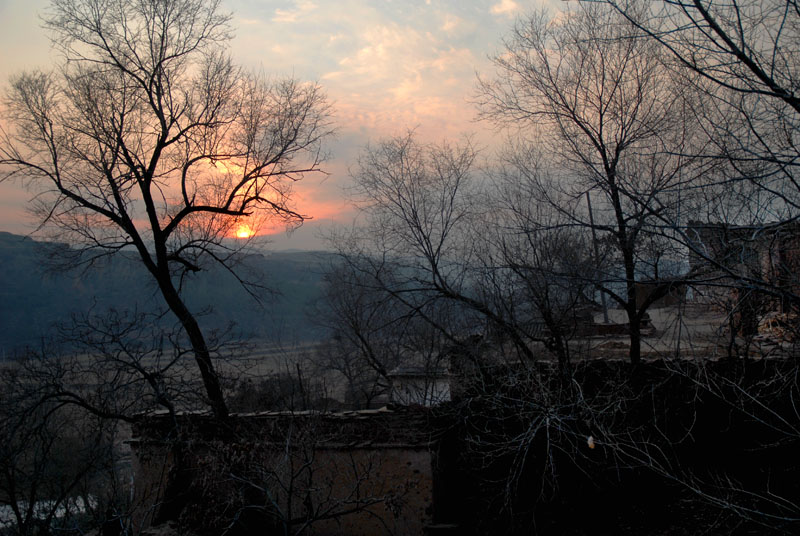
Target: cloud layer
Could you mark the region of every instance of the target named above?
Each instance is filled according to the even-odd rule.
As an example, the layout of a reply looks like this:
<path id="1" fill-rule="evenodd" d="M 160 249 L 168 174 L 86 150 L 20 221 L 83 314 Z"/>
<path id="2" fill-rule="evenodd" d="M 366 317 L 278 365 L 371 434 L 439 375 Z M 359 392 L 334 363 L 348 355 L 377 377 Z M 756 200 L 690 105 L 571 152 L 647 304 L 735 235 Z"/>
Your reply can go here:
<path id="1" fill-rule="evenodd" d="M 236 35 L 230 51 L 237 62 L 272 75 L 319 81 L 334 105 L 339 135 L 330 147 L 333 157 L 326 168 L 330 175 L 324 180 L 311 178 L 296 185 L 297 209 L 318 219 L 345 219 L 349 215 L 342 199 L 342 187 L 347 181 L 349 164 L 368 141 L 414 129 L 426 140 L 441 140 L 486 128 L 474 123 L 475 109 L 469 101 L 475 87 L 476 73 L 488 70 L 488 56 L 498 49 L 515 16 L 522 12 L 521 5 L 513 0 L 257 0 L 224 0 L 224 8 L 233 12 Z M 30 0 L 25 6 L 0 0 L 0 29 L 13 36 L 24 30 L 29 39 L 24 50 L 12 60 L 0 58 L 0 73 L 5 77 L 24 66 L 48 66 L 47 35 L 32 22 L 48 3 L 44 0 Z M 20 231 L 19 226 L 0 217 L 0 230 Z M 9 45 L 4 38 L 0 37 L 0 45 Z"/>

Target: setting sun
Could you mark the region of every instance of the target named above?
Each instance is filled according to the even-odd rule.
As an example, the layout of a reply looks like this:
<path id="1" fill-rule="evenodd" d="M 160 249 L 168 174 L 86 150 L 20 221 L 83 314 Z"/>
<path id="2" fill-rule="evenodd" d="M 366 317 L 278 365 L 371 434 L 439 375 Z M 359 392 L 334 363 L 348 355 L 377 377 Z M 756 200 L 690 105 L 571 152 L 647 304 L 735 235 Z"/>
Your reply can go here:
<path id="1" fill-rule="evenodd" d="M 245 224 L 241 224 L 236 228 L 235 237 L 243 239 L 250 238 L 254 233 L 253 229 L 249 226 Z"/>

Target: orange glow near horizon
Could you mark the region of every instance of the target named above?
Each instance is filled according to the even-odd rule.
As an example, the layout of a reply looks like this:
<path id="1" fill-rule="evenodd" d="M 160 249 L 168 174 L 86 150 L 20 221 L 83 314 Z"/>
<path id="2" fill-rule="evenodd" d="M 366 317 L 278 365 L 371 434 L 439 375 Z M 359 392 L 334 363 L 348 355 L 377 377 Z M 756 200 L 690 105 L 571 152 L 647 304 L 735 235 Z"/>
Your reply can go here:
<path id="1" fill-rule="evenodd" d="M 235 236 L 240 239 L 246 239 L 251 237 L 255 234 L 253 230 L 248 224 L 240 224 L 236 229 Z"/>
<path id="2" fill-rule="evenodd" d="M 263 72 L 265 50 L 272 55 L 268 70 L 275 73 L 276 82 L 284 77 L 319 81 L 335 111 L 336 140 L 326 140 L 325 150 L 331 156 L 323 165 L 326 176 L 309 173 L 299 183 L 286 182 L 291 208 L 311 218 L 302 235 L 311 237 L 313 228 L 349 223 L 357 213 L 346 199 L 350 170 L 369 141 L 404 134 L 412 128 L 422 143 L 439 143 L 442 139 L 473 135 L 475 145 L 490 150 L 502 140 L 492 128 L 475 127 L 476 109 L 472 104 L 476 72 L 493 73 L 488 43 L 499 43 L 515 16 L 526 9 L 521 0 L 489 0 L 478 6 L 471 3 L 416 2 L 414 9 L 399 9 L 394 3 L 353 0 L 344 11 L 339 1 L 245 2 L 234 0 L 236 36 L 229 44 L 234 63 L 248 71 Z M 0 49 L 20 51 L 0 58 L 0 82 L 7 82 L 11 75 L 37 65 L 46 68 L 58 59 L 52 53 L 47 31 L 42 29 L 38 13 L 45 11 L 50 1 L 0 2 Z M 31 233 L 38 223 L 25 209 L 33 195 L 20 181 L 0 181 L 0 230 L 23 234 Z M 225 236 L 233 241 L 286 235 L 287 226 L 267 210 L 260 212 L 254 204 L 252 215 L 226 221 Z M 198 185 L 210 177 L 234 181 L 242 176 L 248 163 L 233 156 L 221 156 L 198 171 Z M 172 180 L 165 187 L 169 206 L 183 203 L 179 188 Z M 563 3 L 556 0 L 535 0 L 560 10 Z M 6 127 L 8 119 L 0 112 L 0 127 Z"/>

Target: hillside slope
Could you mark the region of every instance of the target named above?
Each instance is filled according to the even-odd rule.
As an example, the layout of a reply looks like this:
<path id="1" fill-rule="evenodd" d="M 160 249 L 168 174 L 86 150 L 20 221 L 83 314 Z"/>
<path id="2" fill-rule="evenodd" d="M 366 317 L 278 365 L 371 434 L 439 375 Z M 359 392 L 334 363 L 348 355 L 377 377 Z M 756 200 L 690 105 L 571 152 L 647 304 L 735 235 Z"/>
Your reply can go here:
<path id="1" fill-rule="evenodd" d="M 0 356 L 12 354 L 25 346 L 36 345 L 52 334 L 54 324 L 68 322 L 72 315 L 93 311 L 100 314 L 110 308 L 119 310 L 154 311 L 162 308 L 158 291 L 143 268 L 132 255 L 124 254 L 86 270 L 55 270 L 49 267 L 46 245 L 23 236 L 0 232 L 0 340 Z M 193 311 L 201 313 L 201 324 L 207 329 L 224 328 L 233 323 L 237 333 L 245 337 L 274 340 L 317 340 L 321 332 L 310 320 L 312 307 L 320 294 L 323 267 L 330 254 L 319 252 L 287 251 L 248 255 L 242 262 L 242 271 L 249 280 L 261 282 L 267 289 L 258 292 L 261 304 L 248 294 L 230 273 L 215 266 L 185 282 L 187 301 Z"/>

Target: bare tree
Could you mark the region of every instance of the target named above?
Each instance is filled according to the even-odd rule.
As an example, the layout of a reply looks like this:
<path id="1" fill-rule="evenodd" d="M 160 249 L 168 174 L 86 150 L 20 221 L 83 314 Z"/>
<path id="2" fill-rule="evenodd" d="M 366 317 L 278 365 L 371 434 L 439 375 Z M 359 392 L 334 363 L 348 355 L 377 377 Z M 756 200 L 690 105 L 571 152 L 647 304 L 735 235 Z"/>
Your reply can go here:
<path id="1" fill-rule="evenodd" d="M 548 172 L 531 162 L 527 176 L 519 176 L 519 166 L 512 164 L 496 169 L 497 175 L 489 237 L 493 247 L 486 252 L 483 266 L 497 267 L 489 273 L 492 278 L 507 278 L 507 283 L 484 285 L 494 290 L 496 306 L 509 308 L 508 318 L 513 318 L 518 330 L 528 334 L 532 342 L 543 335 L 545 345 L 558 359 L 562 373 L 568 376 L 571 357 L 570 341 L 578 334 L 582 326 L 592 322 L 596 306 L 594 292 L 598 247 L 592 248 L 592 238 L 585 228 L 571 226 L 572 220 L 541 198 L 538 179 Z M 531 180 L 530 172 L 537 176 L 537 180 Z M 501 288 L 507 291 L 498 293 Z"/>
<path id="2" fill-rule="evenodd" d="M 354 174 L 356 186 L 352 197 L 362 213 L 359 223 L 348 231 L 331 237 L 332 243 L 340 255 L 349 284 L 354 284 L 364 289 L 364 297 L 369 300 L 382 300 L 390 307 L 384 325 L 404 326 L 410 318 L 415 317 L 447 333 L 452 333 L 452 325 L 441 325 L 444 302 L 465 304 L 468 300 L 465 290 L 471 283 L 466 278 L 470 259 L 463 256 L 469 250 L 466 231 L 472 214 L 468 195 L 475 152 L 471 147 L 429 146 L 420 144 L 410 132 L 407 136 L 389 139 L 365 150 Z"/>
<path id="3" fill-rule="evenodd" d="M 797 98 L 798 70 L 796 59 L 800 51 L 800 14 L 793 2 L 736 0 L 720 3 L 702 1 L 648 2 L 607 0 L 609 4 L 633 25 L 642 37 L 660 46 L 669 67 L 696 93 L 703 96 L 705 105 L 692 110 L 696 123 L 701 125 L 709 143 L 701 149 L 687 147 L 687 156 L 716 159 L 725 172 L 702 185 L 702 204 L 695 213 L 700 222 L 727 228 L 737 236 L 727 247 L 742 252 L 767 249 L 766 245 L 796 234 L 794 227 L 798 216 L 797 137 L 800 103 Z M 713 285 L 722 284 L 776 298 L 796 308 L 798 303 L 797 283 L 791 259 L 771 263 L 783 276 L 771 277 L 777 270 L 741 271 L 742 263 L 720 262 L 696 236 L 691 233 L 680 237 L 688 248 L 714 268 L 715 279 L 707 281 Z M 775 244 L 774 252 L 787 251 L 793 248 Z"/>
<path id="4" fill-rule="evenodd" d="M 6 440 L 0 452 L 0 499 L 15 516 L 14 529 L 21 534 L 46 534 L 54 528 L 77 531 L 104 522 L 126 527 L 134 507 L 131 503 L 129 481 L 132 477 L 125 462 L 124 429 L 143 413 L 156 410 L 164 411 L 174 426 L 164 440 L 175 441 L 178 436 L 177 411 L 202 405 L 203 397 L 190 355 L 191 350 L 180 324 L 164 315 L 124 313 L 113 310 L 101 314 L 92 310 L 58 326 L 50 344 L 43 344 L 41 349 L 30 349 L 17 360 L 6 363 L 0 373 L 4 394 L 0 407 L 0 427 Z M 209 350 L 218 356 L 218 340 L 213 335 L 208 338 Z"/>
<path id="5" fill-rule="evenodd" d="M 368 280 L 356 270 L 350 269 L 345 265 L 333 265 L 328 268 L 324 277 L 325 286 L 316 319 L 328 330 L 330 341 L 316 360 L 317 364 L 338 372 L 347 380 L 349 397 L 357 406 L 362 404 L 368 405 L 371 399 L 388 388 L 390 371 L 399 364 L 403 338 L 402 327 L 398 326 L 404 316 L 389 296 L 379 290 L 370 289 Z"/>
<path id="6" fill-rule="evenodd" d="M 641 3 L 635 0 L 606 1 L 645 35 L 660 45 L 676 67 L 687 69 L 696 76 L 693 84 L 713 97 L 713 103 L 735 119 L 717 124 L 707 124 L 708 129 L 718 128 L 725 145 L 732 150 L 727 156 L 744 161 L 761 158 L 779 165 L 770 171 L 791 180 L 796 152 L 792 131 L 796 131 L 800 102 L 796 95 L 798 86 L 798 68 L 795 59 L 800 50 L 799 13 L 793 2 L 781 0 L 758 1 L 738 0 L 722 3 L 705 2 L 701 0 Z M 721 130 L 735 124 L 742 126 L 738 132 Z"/>
<path id="7" fill-rule="evenodd" d="M 240 225 L 247 226 L 244 234 L 254 234 L 263 218 L 274 218 L 294 226 L 305 218 L 291 206 L 293 182 L 318 169 L 323 155 L 319 143 L 331 132 L 326 101 L 318 86 L 291 80 L 271 80 L 238 69 L 225 52 L 225 43 L 230 39 L 229 16 L 220 12 L 219 0 L 185 0 L 169 2 L 54 0 L 44 22 L 64 60 L 57 72 L 28 71 L 13 78 L 4 111 L 11 129 L 0 137 L 0 168 L 3 180 L 18 179 L 38 192 L 36 207 L 44 228 L 58 231 L 54 235 L 79 247 L 70 264 L 88 263 L 129 248 L 135 251 L 155 282 L 167 306 L 179 320 L 191 344 L 210 406 L 219 418 L 228 415 L 222 391 L 202 328 L 181 295 L 180 278 L 202 269 L 205 262 L 217 262 L 229 268 L 238 246 L 227 240 Z"/>
<path id="8" fill-rule="evenodd" d="M 441 328 L 450 328 L 444 309 L 426 306 L 424 318 L 406 303 L 394 297 L 391 293 L 404 283 L 384 272 L 380 278 L 373 277 L 370 271 L 372 264 L 352 256 L 346 256 L 328 267 L 325 277 L 325 286 L 316 313 L 316 321 L 325 328 L 328 340 L 312 358 L 321 371 L 336 371 L 347 383 L 346 400 L 358 410 L 391 393 L 397 373 L 420 375 L 424 391 L 418 399 L 423 400 L 433 377 L 444 372 L 443 351 L 449 343 Z"/>
<path id="9" fill-rule="evenodd" d="M 196 377 L 192 374 L 191 349 L 180 325 L 173 325 L 161 315 L 129 313 L 111 310 L 102 314 L 95 311 L 75 315 L 71 321 L 58 326 L 53 344 L 41 350 L 29 350 L 25 360 L 17 364 L 22 371 L 32 399 L 41 404 L 54 403 L 74 406 L 100 419 L 130 423 L 141 413 L 154 410 L 163 410 L 174 416 L 177 411 L 198 406 L 203 400 Z M 225 342 L 212 335 L 208 339 L 209 351 L 216 356 L 222 356 L 220 348 Z"/>
<path id="10" fill-rule="evenodd" d="M 51 534 L 57 527 L 69 533 L 84 524 L 78 519 L 88 517 L 104 498 L 104 485 L 97 485 L 109 469 L 114 433 L 113 425 L 62 401 L 42 399 L 27 370 L 21 367 L 3 367 L 0 371 L 0 384 L 4 393 L 0 406 L 0 430 L 4 439 L 0 448 L 0 503 L 3 507 L 2 529 L 4 533 L 23 535 Z"/>
<path id="11" fill-rule="evenodd" d="M 332 309 L 340 314 L 336 321 L 362 347 L 385 326 L 403 327 L 394 333 L 399 349 L 397 362 L 407 365 L 416 357 L 425 356 L 425 361 L 435 369 L 451 365 L 482 368 L 479 349 L 488 345 L 497 359 L 528 362 L 550 355 L 555 356 L 566 379 L 570 362 L 570 341 L 577 334 L 582 314 L 592 312 L 594 264 L 585 231 L 544 201 L 534 181 L 520 182 L 519 170 L 511 165 L 483 181 L 476 180 L 475 151 L 469 146 L 423 145 L 411 134 L 387 140 L 365 150 L 355 174 L 357 203 L 362 219 L 349 234 L 333 238 L 342 259 L 347 289 Z M 443 363 L 443 356 L 449 355 L 462 363 Z M 354 306 L 360 299 L 376 306 Z"/>
<path id="12" fill-rule="evenodd" d="M 471 276 L 476 250 L 482 246 L 470 237 L 471 224 L 478 222 L 472 199 L 475 151 L 468 145 L 456 147 L 445 144 L 438 146 L 420 144 L 410 132 L 406 136 L 389 139 L 365 150 L 354 174 L 356 185 L 354 200 L 362 213 L 362 218 L 349 234 L 334 237 L 333 242 L 348 270 L 357 276 L 353 281 L 379 296 L 383 292 L 395 310 L 390 318 L 416 317 L 437 329 L 453 344 L 487 323 L 499 321 L 494 312 L 471 293 L 475 282 Z M 472 311 L 482 318 L 477 321 L 464 311 Z M 444 312 L 459 309 L 452 315 Z"/>
<path id="13" fill-rule="evenodd" d="M 609 7 L 585 3 L 561 13 L 558 18 L 546 12 L 537 13 L 518 23 L 505 43 L 503 52 L 495 57 L 496 77 L 480 81 L 478 100 L 483 116 L 501 126 L 514 125 L 523 138 L 551 153 L 561 174 L 556 180 L 541 181 L 529 166 L 530 159 L 523 155 L 515 161 L 522 175 L 539 182 L 539 197 L 561 212 L 574 226 L 592 229 L 598 240 L 613 245 L 614 255 L 603 260 L 608 267 L 597 282 L 597 287 L 626 312 L 630 329 L 630 359 L 634 364 L 640 360 L 641 344 L 640 324 L 654 295 L 643 303 L 637 301 L 637 280 L 654 275 L 644 273 L 647 237 L 664 234 L 661 218 L 679 218 L 682 189 L 697 175 L 688 166 L 699 166 L 703 161 L 681 157 L 679 148 L 696 140 L 684 113 L 693 94 L 688 94 L 663 65 L 659 49 L 653 43 L 636 38 L 637 29 Z M 587 210 L 587 196 L 594 207 Z"/>

